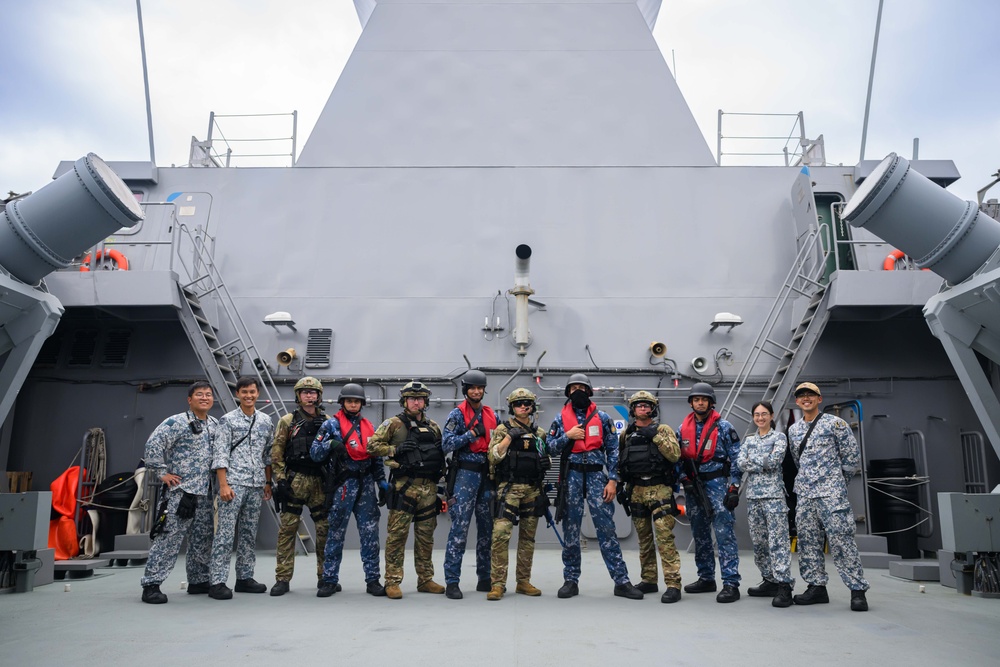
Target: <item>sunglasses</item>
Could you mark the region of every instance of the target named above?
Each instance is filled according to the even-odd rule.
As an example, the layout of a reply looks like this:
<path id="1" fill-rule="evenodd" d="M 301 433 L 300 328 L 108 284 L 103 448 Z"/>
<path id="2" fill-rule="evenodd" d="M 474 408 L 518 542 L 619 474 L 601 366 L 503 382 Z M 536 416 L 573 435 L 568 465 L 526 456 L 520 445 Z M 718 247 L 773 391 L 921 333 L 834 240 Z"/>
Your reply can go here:
<path id="1" fill-rule="evenodd" d="M 512 406 L 516 408 L 519 407 L 532 407 L 534 404 L 534 402 L 529 400 L 519 400 L 512 403 Z"/>

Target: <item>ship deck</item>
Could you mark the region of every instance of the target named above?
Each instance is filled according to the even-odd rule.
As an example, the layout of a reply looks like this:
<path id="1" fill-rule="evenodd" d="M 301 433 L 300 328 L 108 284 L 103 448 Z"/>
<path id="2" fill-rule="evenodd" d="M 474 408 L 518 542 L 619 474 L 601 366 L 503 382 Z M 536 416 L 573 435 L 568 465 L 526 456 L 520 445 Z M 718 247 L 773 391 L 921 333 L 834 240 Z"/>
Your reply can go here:
<path id="1" fill-rule="evenodd" d="M 615 597 L 596 544 L 584 552 L 579 597 L 560 600 L 554 595 L 562 580 L 559 549 L 538 549 L 532 580 L 544 593 L 537 599 L 511 593 L 496 603 L 475 592 L 470 551 L 466 558 L 465 599 L 458 601 L 416 592 L 411 552 L 407 557 L 402 601 L 366 596 L 358 551 L 346 550 L 341 580 L 344 590 L 328 599 L 315 598 L 311 556 L 298 556 L 290 593 L 283 597 L 237 594 L 228 602 L 182 592 L 183 557 L 162 589 L 171 598 L 167 605 L 153 606 L 140 603 L 140 567 L 98 569 L 92 578 L 57 581 L 26 594 L 0 594 L 0 655 L 5 665 L 113 665 L 258 660 L 294 665 L 328 656 L 335 664 L 502 665 L 570 664 L 579 666 L 609 663 L 694 665 L 739 663 L 751 665 L 792 664 L 806 658 L 810 664 L 932 664 L 995 665 L 1000 651 L 1000 600 L 964 596 L 935 582 L 920 583 L 894 578 L 886 570 L 868 569 L 870 612 L 850 612 L 848 592 L 831 569 L 830 605 L 773 609 L 769 599 L 749 598 L 745 589 L 758 581 L 750 552 L 742 552 L 743 598 L 735 604 L 719 605 L 711 594 L 685 595 L 677 605 L 661 605 L 658 593 L 637 602 Z M 258 552 L 257 580 L 273 584 L 274 553 Z M 689 583 L 694 569 L 693 555 L 682 552 L 682 573 Z M 633 550 L 625 554 L 635 577 L 638 557 Z M 433 554 L 439 582 L 444 551 Z"/>

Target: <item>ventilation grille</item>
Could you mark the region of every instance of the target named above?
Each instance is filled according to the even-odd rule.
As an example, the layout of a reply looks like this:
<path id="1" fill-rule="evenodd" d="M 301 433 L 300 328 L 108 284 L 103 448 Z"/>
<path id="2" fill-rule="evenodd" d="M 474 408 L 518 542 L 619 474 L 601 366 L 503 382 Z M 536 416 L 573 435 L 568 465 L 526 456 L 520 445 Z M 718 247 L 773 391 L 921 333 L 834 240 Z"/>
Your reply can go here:
<path id="1" fill-rule="evenodd" d="M 46 339 L 37 357 L 34 366 L 40 368 L 55 368 L 58 362 L 63 342 L 65 338 L 64 332 L 60 331 Z"/>
<path id="2" fill-rule="evenodd" d="M 73 335 L 70 347 L 69 357 L 66 365 L 69 368 L 86 368 L 92 366 L 96 351 L 97 341 L 100 331 L 95 329 L 78 329 Z"/>
<path id="3" fill-rule="evenodd" d="M 106 334 L 105 340 L 100 363 L 100 366 L 106 368 L 123 368 L 126 364 L 130 347 L 131 330 L 109 330 Z"/>
<path id="4" fill-rule="evenodd" d="M 304 364 L 305 368 L 329 368 L 331 361 L 331 356 L 333 333 L 332 329 L 324 328 L 309 329 L 308 336 L 306 353 Z"/>

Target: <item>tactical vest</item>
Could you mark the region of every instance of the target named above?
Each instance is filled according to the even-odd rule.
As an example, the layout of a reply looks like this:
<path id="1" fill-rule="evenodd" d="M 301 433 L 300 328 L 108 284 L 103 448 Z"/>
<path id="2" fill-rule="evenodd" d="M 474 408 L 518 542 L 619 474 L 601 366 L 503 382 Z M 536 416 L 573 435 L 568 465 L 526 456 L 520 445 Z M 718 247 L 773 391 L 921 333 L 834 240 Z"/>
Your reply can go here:
<path id="1" fill-rule="evenodd" d="M 317 433 L 327 417 L 319 412 L 313 417 L 297 409 L 293 414 L 292 421 L 289 428 L 289 433 L 284 455 L 285 464 L 291 470 L 308 474 L 320 474 L 321 464 L 314 462 L 310 456 L 310 449 Z"/>
<path id="2" fill-rule="evenodd" d="M 436 480 L 440 478 L 443 472 L 445 464 L 445 457 L 442 447 L 441 437 L 430 425 L 427 421 L 417 421 L 412 419 L 403 412 L 397 416 L 407 430 L 407 434 L 405 440 L 396 449 L 395 459 L 399 466 L 400 473 L 407 476 L 428 478 Z"/>
<path id="3" fill-rule="evenodd" d="M 635 431 L 635 425 L 633 422 L 626 431 L 623 450 L 620 455 L 620 470 L 623 478 L 629 479 L 638 477 L 663 476 L 672 471 L 673 467 L 662 455 L 652 440 Z"/>
<path id="4" fill-rule="evenodd" d="M 527 430 L 509 421 L 505 424 L 509 431 L 516 428 L 526 432 L 516 437 L 512 437 L 506 457 L 500 461 L 496 469 L 497 481 L 519 483 L 536 484 L 541 481 L 547 468 L 548 457 L 543 457 L 538 449 L 534 424 Z"/>

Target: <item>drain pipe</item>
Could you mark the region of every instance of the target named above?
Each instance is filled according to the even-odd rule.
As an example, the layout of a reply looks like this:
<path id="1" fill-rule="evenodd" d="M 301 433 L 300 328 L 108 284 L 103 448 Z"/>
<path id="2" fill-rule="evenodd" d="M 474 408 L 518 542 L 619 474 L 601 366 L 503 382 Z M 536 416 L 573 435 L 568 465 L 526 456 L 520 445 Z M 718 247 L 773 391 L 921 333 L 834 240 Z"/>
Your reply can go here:
<path id="1" fill-rule="evenodd" d="M 527 348 L 530 344 L 530 333 L 528 327 L 528 300 L 530 295 L 534 294 L 534 290 L 530 287 L 529 276 L 529 262 L 532 252 L 531 247 L 525 244 L 519 244 L 515 250 L 516 258 L 515 266 L 514 287 L 508 292 L 516 297 L 515 311 L 514 342 L 518 349 L 517 353 L 522 359 L 522 367 Z"/>

